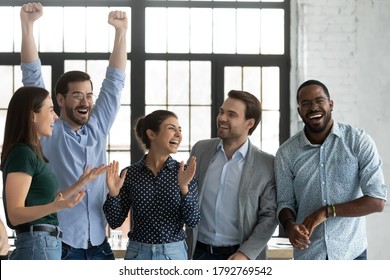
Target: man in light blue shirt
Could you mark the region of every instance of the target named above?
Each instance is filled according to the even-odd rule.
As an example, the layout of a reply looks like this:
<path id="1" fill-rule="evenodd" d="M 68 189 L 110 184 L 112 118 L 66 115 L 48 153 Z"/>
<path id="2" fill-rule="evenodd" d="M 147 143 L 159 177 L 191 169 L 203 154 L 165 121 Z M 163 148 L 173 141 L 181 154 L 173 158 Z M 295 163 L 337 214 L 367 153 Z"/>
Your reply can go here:
<path id="1" fill-rule="evenodd" d="M 44 153 L 49 160 L 49 166 L 57 176 L 61 189 L 74 183 L 88 166 L 92 167 L 106 164 L 106 139 L 120 106 L 120 94 L 124 86 L 126 64 L 127 60 L 126 45 L 126 32 L 128 23 L 126 13 L 119 11 L 111 11 L 108 17 L 108 23 L 115 28 L 115 37 L 114 48 L 109 60 L 109 65 L 100 92 L 99 96 L 94 104 L 92 83 L 88 74 L 80 71 L 72 71 L 64 73 L 58 80 L 55 87 L 57 102 L 60 108 L 60 118 L 53 125 L 53 136 L 42 138 L 41 141 Z M 62 259 L 115 259 L 106 237 L 106 220 L 102 208 L 107 192 L 104 174 L 85 186 L 86 194 L 82 202 L 71 209 L 62 210 L 58 214 L 59 222 L 63 232 Z M 23 85 L 32 86 L 44 87 L 41 70 L 41 65 L 33 35 L 33 24 L 43 13 L 42 5 L 38 3 L 29 3 L 26 11 L 22 10 L 21 14 L 22 32 L 21 66 L 23 74 Z"/>
<path id="2" fill-rule="evenodd" d="M 294 259 L 341 259 L 345 260 L 362 259 L 367 259 L 367 241 L 364 215 L 383 211 L 387 193 L 387 189 L 381 167 L 382 163 L 374 142 L 363 130 L 333 121 L 332 116 L 333 104 L 326 86 L 321 82 L 314 80 L 308 80 L 300 86 L 297 93 L 298 111 L 305 125 L 303 130 L 283 143 L 276 154 L 275 165 L 279 222 L 288 234 L 290 241 L 294 247 Z"/>

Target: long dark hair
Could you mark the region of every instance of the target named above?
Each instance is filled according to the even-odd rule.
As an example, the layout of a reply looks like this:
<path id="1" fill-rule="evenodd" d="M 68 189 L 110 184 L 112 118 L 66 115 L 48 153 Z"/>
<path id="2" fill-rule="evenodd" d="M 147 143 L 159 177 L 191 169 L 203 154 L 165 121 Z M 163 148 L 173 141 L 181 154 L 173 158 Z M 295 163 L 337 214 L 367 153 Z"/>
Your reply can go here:
<path id="1" fill-rule="evenodd" d="M 13 95 L 9 103 L 5 125 L 3 147 L 1 157 L 1 165 L 0 169 L 3 170 L 5 162 L 9 154 L 15 145 L 22 144 L 28 145 L 34 152 L 37 156 L 48 162 L 47 158 L 44 156 L 38 135 L 33 124 L 33 113 L 39 113 L 43 105 L 44 101 L 50 93 L 46 89 L 37 87 L 20 87 Z"/>

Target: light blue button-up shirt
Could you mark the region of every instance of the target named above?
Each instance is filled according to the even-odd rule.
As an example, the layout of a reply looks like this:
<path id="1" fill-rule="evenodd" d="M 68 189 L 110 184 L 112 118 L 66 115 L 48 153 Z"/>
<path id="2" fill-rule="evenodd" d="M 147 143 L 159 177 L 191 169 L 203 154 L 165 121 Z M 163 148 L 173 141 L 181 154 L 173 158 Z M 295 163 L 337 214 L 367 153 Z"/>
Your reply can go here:
<path id="1" fill-rule="evenodd" d="M 201 220 L 199 224 L 199 235 L 198 240 L 204 243 L 216 246 L 225 246 L 236 245 L 240 243 L 239 236 L 238 197 L 240 180 L 249 144 L 248 140 L 235 152 L 230 160 L 226 156 L 221 139 L 217 147 L 216 155 L 209 167 L 207 173 L 205 180 L 205 187 L 202 201 L 201 214 Z"/>
<path id="2" fill-rule="evenodd" d="M 88 165 L 92 168 L 106 163 L 106 139 L 120 106 L 120 94 L 124 86 L 125 73 L 115 68 L 108 67 L 105 78 L 88 123 L 76 131 L 72 130 L 67 122 L 59 119 L 54 124 L 52 137 L 43 137 L 41 141 L 44 153 L 49 161 L 49 166 L 58 178 L 60 189 L 65 188 L 76 182 Z M 84 187 L 86 195 L 81 202 L 72 208 L 61 210 L 58 214 L 60 226 L 63 231 L 63 241 L 74 248 L 88 248 L 88 239 L 94 245 L 99 245 L 103 242 L 106 235 L 106 227 L 107 223 L 102 208 L 108 191 L 106 185 L 104 173 Z M 44 87 L 41 71 L 41 64 L 39 60 L 27 64 L 21 64 L 24 86 L 33 86 Z"/>
<path id="3" fill-rule="evenodd" d="M 296 215 L 297 223 L 301 223 L 311 213 L 325 205 L 342 203 L 356 199 L 364 195 L 382 199 L 386 199 L 387 189 L 381 167 L 382 163 L 375 144 L 371 137 L 366 134 L 363 130 L 335 122 L 330 133 L 322 145 L 311 144 L 303 130 L 290 138 L 280 147 L 276 155 L 275 164 L 278 209 L 277 216 L 283 208 L 290 208 Z M 294 259 L 325 259 L 327 255 L 329 259 L 353 259 L 360 255 L 367 247 L 367 241 L 365 223 L 365 217 L 335 217 L 327 220 L 315 229 L 310 239 L 311 243 L 308 249 L 304 250 L 294 249 Z"/>

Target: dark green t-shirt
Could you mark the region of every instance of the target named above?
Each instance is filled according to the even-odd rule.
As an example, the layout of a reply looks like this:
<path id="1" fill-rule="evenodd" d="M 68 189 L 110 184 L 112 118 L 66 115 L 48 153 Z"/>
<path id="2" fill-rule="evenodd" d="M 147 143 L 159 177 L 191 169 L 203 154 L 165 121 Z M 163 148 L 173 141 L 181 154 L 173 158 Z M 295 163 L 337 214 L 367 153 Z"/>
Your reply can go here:
<path id="1" fill-rule="evenodd" d="M 48 204 L 54 200 L 58 191 L 58 182 L 54 174 L 50 171 L 45 162 L 42 158 L 36 156 L 31 148 L 23 143 L 14 147 L 7 158 L 3 168 L 3 201 L 7 219 L 7 223 L 10 228 L 19 228 L 27 225 L 42 224 L 47 224 L 58 225 L 57 213 L 53 213 L 23 225 L 13 226 L 8 219 L 6 207 L 5 187 L 10 187 L 5 184 L 8 173 L 20 172 L 28 174 L 33 178 L 25 201 L 25 207 Z M 11 186 L 16 188 L 19 186 Z"/>

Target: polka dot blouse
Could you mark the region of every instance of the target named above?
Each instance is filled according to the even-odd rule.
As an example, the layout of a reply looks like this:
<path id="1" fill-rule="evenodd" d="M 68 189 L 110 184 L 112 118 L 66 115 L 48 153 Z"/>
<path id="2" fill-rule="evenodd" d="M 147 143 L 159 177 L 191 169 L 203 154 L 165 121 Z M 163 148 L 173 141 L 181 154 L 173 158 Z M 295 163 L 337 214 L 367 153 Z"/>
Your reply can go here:
<path id="1" fill-rule="evenodd" d="M 155 177 L 152 172 L 147 166 L 145 161 L 146 155 L 140 161 L 130 166 L 129 165 L 124 184 L 117 197 L 110 197 L 108 194 L 103 209 L 110 227 L 114 229 L 122 225 L 127 216 L 130 209 L 132 217 L 132 228 L 128 235 L 129 239 L 135 241 L 152 244 L 162 244 L 180 241 L 185 239 L 184 225 L 190 227 L 194 227 L 199 223 L 200 217 L 199 205 L 197 198 L 197 181 L 194 177 L 189 186 L 189 193 L 185 196 L 181 196 L 177 176 L 181 164 L 169 157 L 166 163 Z"/>

